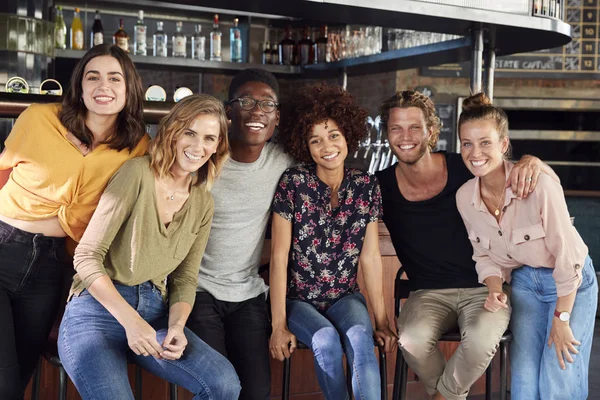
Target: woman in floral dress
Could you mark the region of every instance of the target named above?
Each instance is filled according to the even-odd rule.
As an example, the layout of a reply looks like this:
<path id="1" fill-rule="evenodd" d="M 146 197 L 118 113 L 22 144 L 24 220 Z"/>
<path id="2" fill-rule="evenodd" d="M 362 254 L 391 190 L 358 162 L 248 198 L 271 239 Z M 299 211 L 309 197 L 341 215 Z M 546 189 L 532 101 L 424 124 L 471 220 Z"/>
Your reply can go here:
<path id="1" fill-rule="evenodd" d="M 378 243 L 378 223 L 381 199 L 380 190 L 375 177 L 361 170 L 343 167 L 349 151 L 355 151 L 360 140 L 366 136 L 366 113 L 349 93 L 338 87 L 323 84 L 300 90 L 285 117 L 281 132 L 284 149 L 305 165 L 288 169 L 281 177 L 273 203 L 272 246 L 270 274 L 272 322 L 273 331 L 270 342 L 272 357 L 282 360 L 293 352 L 298 340 L 310 347 L 315 355 L 315 369 L 320 386 L 327 399 L 342 400 L 350 398 L 345 383 L 343 357 L 345 352 L 351 366 L 352 384 L 355 399 L 381 399 L 378 364 L 374 352 L 374 339 L 384 352 L 394 351 L 398 339 L 390 327 L 384 304 L 382 289 L 382 263 Z M 372 326 L 365 298 L 360 292 L 357 283 L 359 263 L 374 314 L 375 331 Z"/>

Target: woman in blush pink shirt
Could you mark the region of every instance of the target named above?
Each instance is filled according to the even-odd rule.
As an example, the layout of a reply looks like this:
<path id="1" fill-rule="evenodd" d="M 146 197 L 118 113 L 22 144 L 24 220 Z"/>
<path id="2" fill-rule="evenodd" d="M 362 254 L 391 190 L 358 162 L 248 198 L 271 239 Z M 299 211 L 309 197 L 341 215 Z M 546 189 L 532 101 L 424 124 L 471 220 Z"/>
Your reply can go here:
<path id="1" fill-rule="evenodd" d="M 457 206 L 465 224 L 474 249 L 474 258 L 480 282 L 487 284 L 489 295 L 484 307 L 492 313 L 507 306 L 507 297 L 502 288 L 503 282 L 511 282 L 512 328 L 515 340 L 511 345 L 511 399 L 516 400 L 582 400 L 588 398 L 588 372 L 597 303 L 598 285 L 587 247 L 571 223 L 562 187 L 547 175 L 540 173 L 535 191 L 523 199 L 516 198 L 510 189 L 505 189 L 505 183 L 514 165 L 505 158 L 509 151 L 508 120 L 504 111 L 494 106 L 483 93 L 465 99 L 459 122 L 459 136 L 463 161 L 475 177 L 463 185 L 457 193 Z"/>

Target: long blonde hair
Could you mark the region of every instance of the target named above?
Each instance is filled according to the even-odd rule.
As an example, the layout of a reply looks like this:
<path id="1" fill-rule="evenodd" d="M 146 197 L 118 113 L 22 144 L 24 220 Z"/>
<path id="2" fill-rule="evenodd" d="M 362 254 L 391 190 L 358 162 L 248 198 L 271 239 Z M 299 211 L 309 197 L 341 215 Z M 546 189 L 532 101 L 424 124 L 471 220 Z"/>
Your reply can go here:
<path id="1" fill-rule="evenodd" d="M 160 178 L 172 175 L 171 170 L 176 158 L 176 142 L 199 115 L 213 115 L 219 119 L 219 143 L 216 151 L 200 169 L 194 184 L 206 184 L 207 191 L 211 189 L 223 166 L 229 154 L 229 144 L 227 134 L 227 122 L 224 105 L 221 101 L 212 96 L 204 94 L 197 94 L 186 97 L 176 104 L 167 116 L 160 121 L 157 136 L 149 143 L 149 153 L 151 157 L 151 167 L 156 175 Z"/>

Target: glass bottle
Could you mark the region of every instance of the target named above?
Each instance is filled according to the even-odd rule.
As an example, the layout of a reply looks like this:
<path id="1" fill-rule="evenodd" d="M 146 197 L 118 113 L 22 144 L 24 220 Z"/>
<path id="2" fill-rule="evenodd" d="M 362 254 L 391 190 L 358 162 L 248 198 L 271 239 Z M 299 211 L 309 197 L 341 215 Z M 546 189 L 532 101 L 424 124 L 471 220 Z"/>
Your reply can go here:
<path id="1" fill-rule="evenodd" d="M 268 41 L 266 41 L 263 45 L 262 64 L 270 64 L 272 63 L 271 58 L 271 51 L 270 42 Z"/>
<path id="2" fill-rule="evenodd" d="M 215 14 L 213 22 L 213 29 L 210 34 L 210 61 L 222 61 L 221 50 L 221 40 L 222 34 L 219 28 L 219 19 L 218 14 Z"/>
<path id="3" fill-rule="evenodd" d="M 279 64 L 279 53 L 278 46 L 275 42 L 271 44 L 271 63 L 277 65 Z"/>
<path id="4" fill-rule="evenodd" d="M 76 50 L 84 50 L 84 36 L 83 25 L 80 16 L 80 8 L 75 8 L 72 22 L 71 27 L 71 32 L 70 43 L 71 49 Z"/>
<path id="5" fill-rule="evenodd" d="M 172 53 L 173 57 L 184 58 L 187 56 L 186 51 L 187 38 L 182 31 L 182 22 L 180 21 L 176 23 L 176 32 L 173 38 L 172 42 L 173 48 Z"/>
<path id="6" fill-rule="evenodd" d="M 104 43 L 103 28 L 101 20 L 100 11 L 96 10 L 95 14 L 94 21 L 91 33 L 90 44 L 90 48 Z"/>
<path id="7" fill-rule="evenodd" d="M 157 25 L 157 31 L 153 35 L 153 56 L 158 57 L 167 57 L 167 36 L 163 30 L 163 22 L 158 20 Z"/>
<path id="8" fill-rule="evenodd" d="M 315 44 L 312 40 L 310 34 L 310 26 L 305 26 L 302 39 L 298 43 L 298 63 L 301 65 L 314 64 L 314 51 Z"/>
<path id="9" fill-rule="evenodd" d="M 323 63 L 331 61 L 331 52 L 330 47 L 328 44 L 328 28 L 326 24 L 321 25 L 320 36 L 316 41 L 315 50 L 315 59 L 316 63 Z"/>
<path id="10" fill-rule="evenodd" d="M 113 44 L 116 45 L 122 49 L 126 52 L 129 52 L 129 38 L 127 33 L 124 29 L 123 19 L 119 19 L 119 28 L 115 33 L 113 36 Z"/>
<path id="11" fill-rule="evenodd" d="M 204 60 L 206 59 L 205 50 L 206 41 L 206 37 L 201 34 L 201 25 L 197 24 L 195 27 L 195 33 L 192 37 L 191 47 L 192 51 L 192 59 Z"/>
<path id="12" fill-rule="evenodd" d="M 147 28 L 144 22 L 144 14 L 143 10 L 138 10 L 138 19 L 135 26 L 134 35 L 134 54 L 138 55 L 147 56 Z"/>
<path id="13" fill-rule="evenodd" d="M 54 27 L 55 48 L 60 49 L 66 49 L 66 35 L 67 31 L 63 16 L 62 6 L 56 6 L 56 15 Z"/>
<path id="14" fill-rule="evenodd" d="M 285 37 L 279 44 L 279 55 L 278 59 L 280 65 L 294 65 L 294 60 L 295 42 L 292 37 L 293 32 L 291 26 L 288 25 L 285 30 Z"/>
<path id="15" fill-rule="evenodd" d="M 234 24 L 232 28 L 230 28 L 230 57 L 232 62 L 242 62 L 242 45 L 241 32 L 238 26 L 239 20 L 237 17 L 233 20 Z"/>

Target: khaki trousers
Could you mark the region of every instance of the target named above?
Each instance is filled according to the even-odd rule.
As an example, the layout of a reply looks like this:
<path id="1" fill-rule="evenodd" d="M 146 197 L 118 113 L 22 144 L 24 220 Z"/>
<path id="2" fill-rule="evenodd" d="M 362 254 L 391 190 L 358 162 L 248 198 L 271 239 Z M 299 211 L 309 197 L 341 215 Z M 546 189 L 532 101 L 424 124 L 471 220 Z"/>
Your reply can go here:
<path id="1" fill-rule="evenodd" d="M 416 373 L 424 384 L 428 393 L 432 395 L 438 392 L 450 400 L 459 400 L 466 399 L 471 385 L 482 375 L 493 358 L 501 338 L 508 326 L 510 318 L 510 309 L 503 309 L 495 313 L 488 312 L 483 308 L 488 292 L 487 286 L 478 288 L 456 289 L 422 290 L 412 292 L 402 307 L 398 320 L 399 343 L 408 366 Z M 443 354 L 436 345 L 442 334 L 459 328 L 462 338 L 461 343 L 447 363 Z"/>

